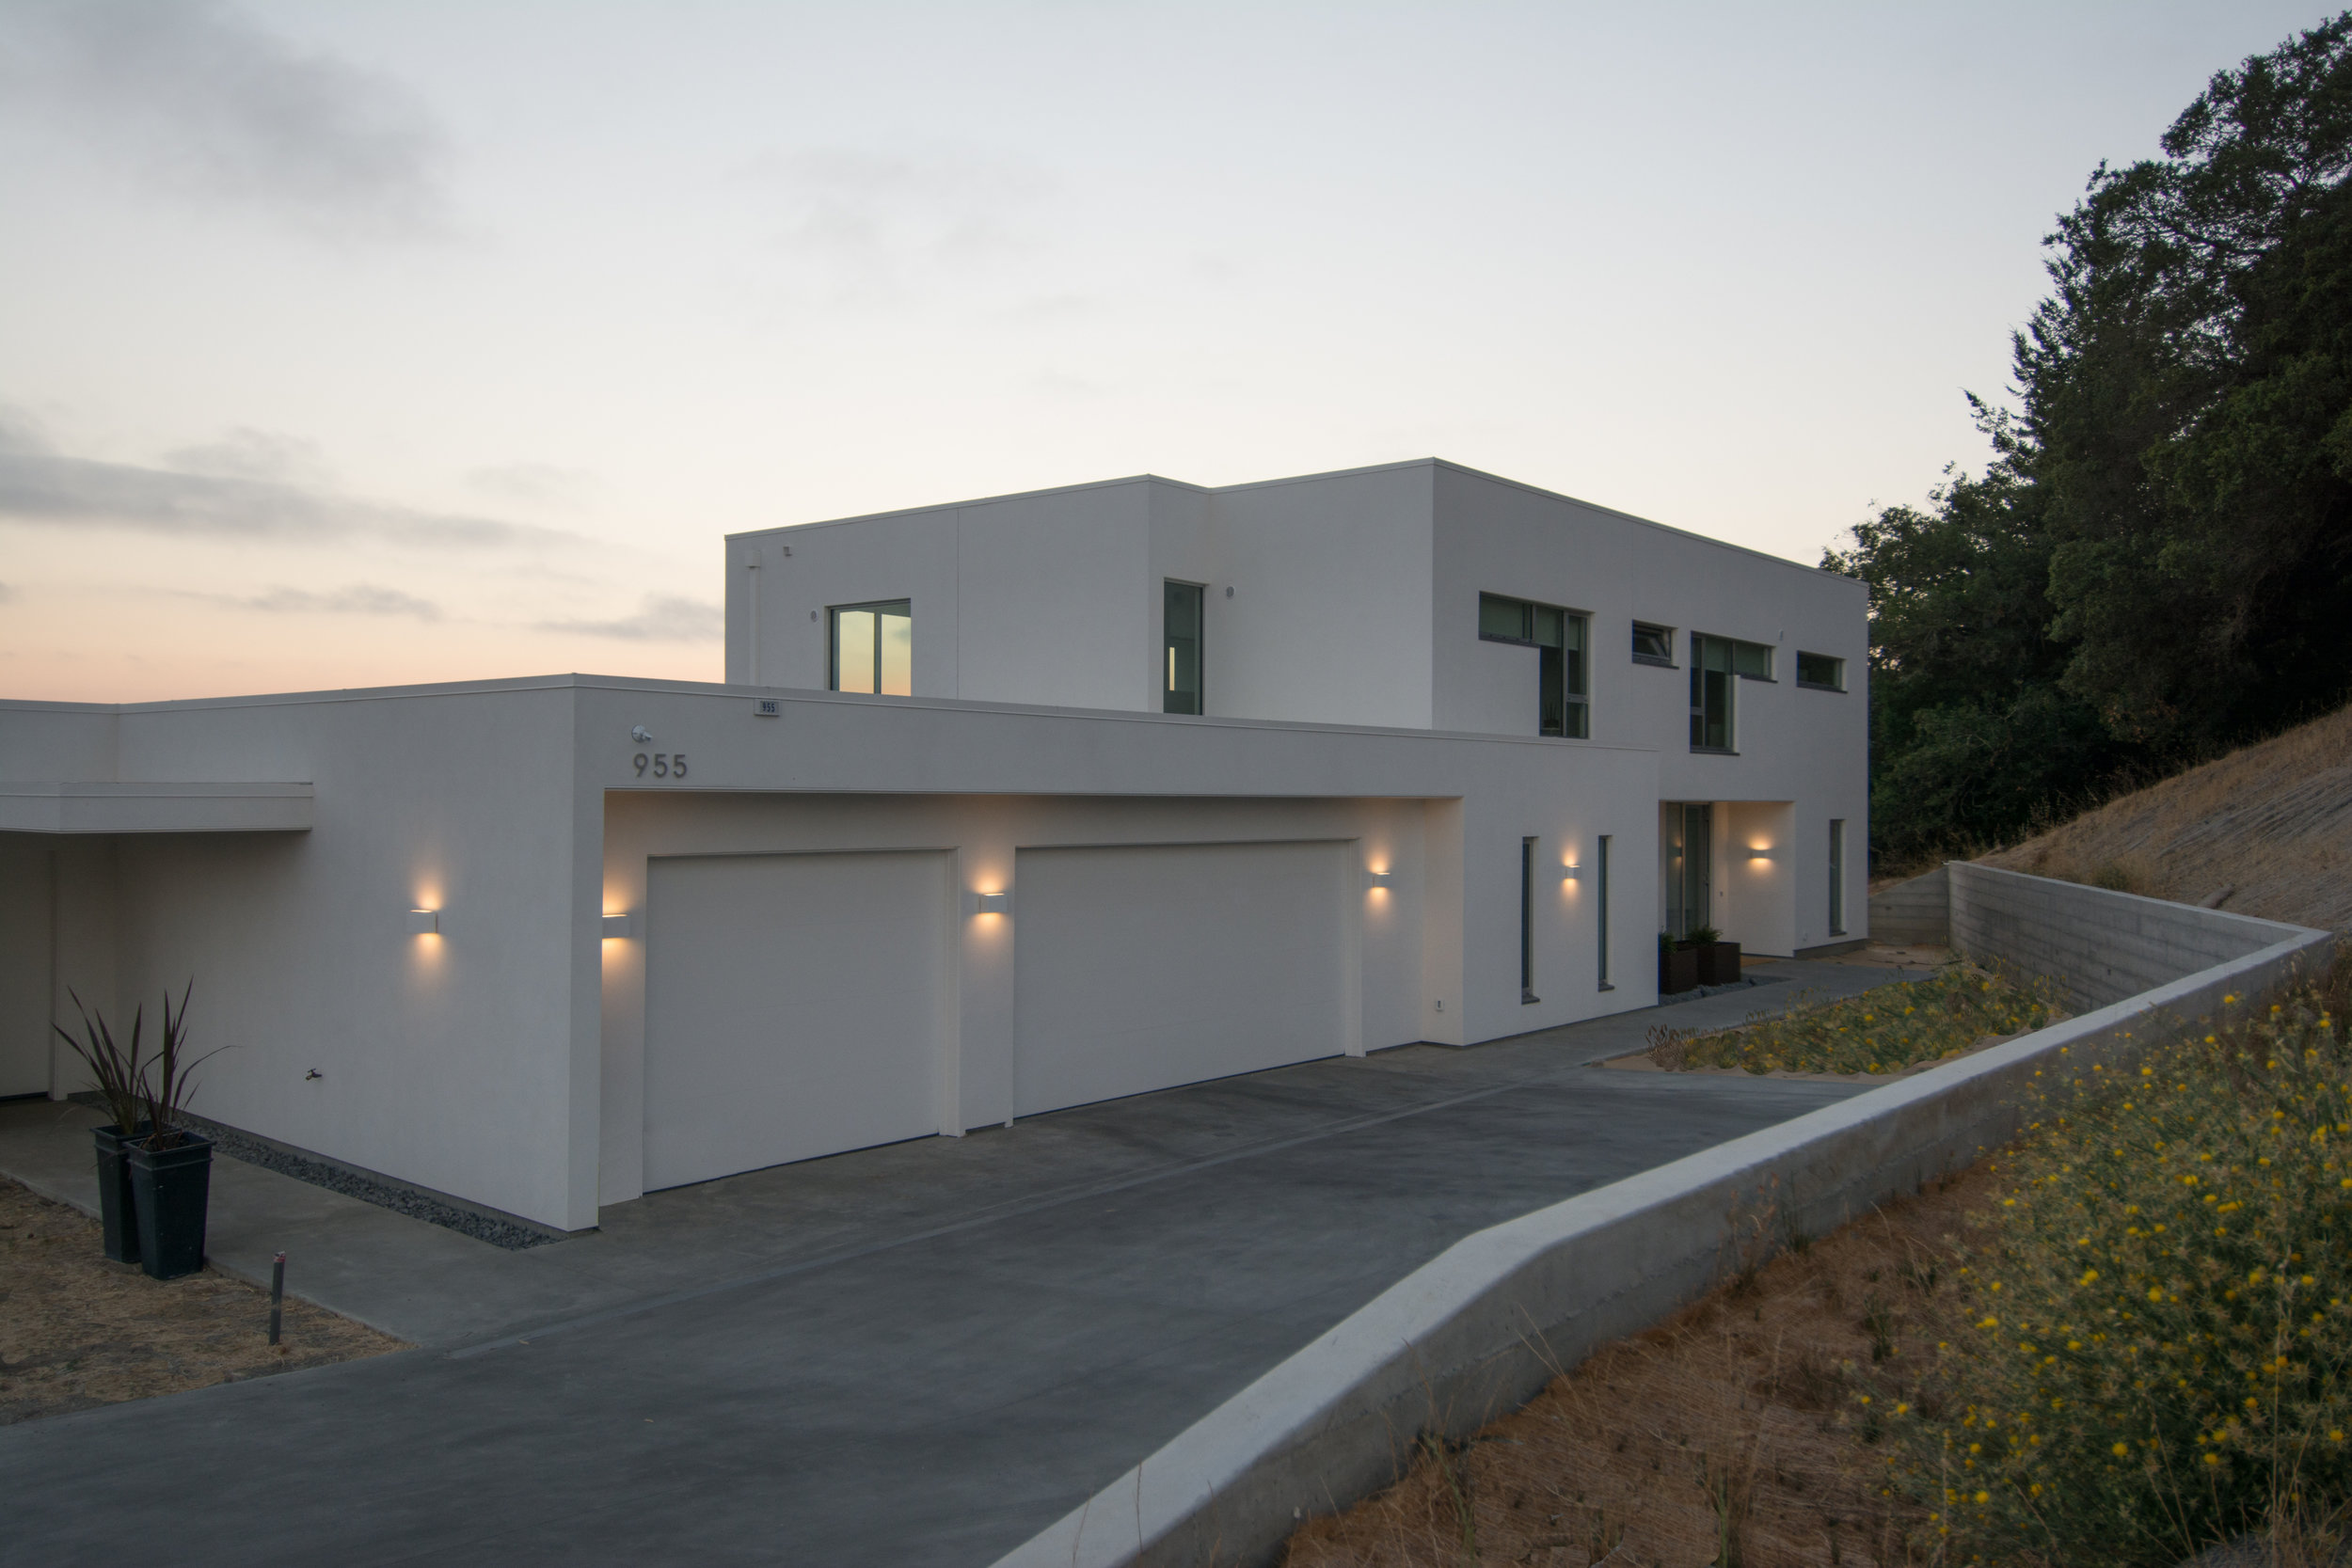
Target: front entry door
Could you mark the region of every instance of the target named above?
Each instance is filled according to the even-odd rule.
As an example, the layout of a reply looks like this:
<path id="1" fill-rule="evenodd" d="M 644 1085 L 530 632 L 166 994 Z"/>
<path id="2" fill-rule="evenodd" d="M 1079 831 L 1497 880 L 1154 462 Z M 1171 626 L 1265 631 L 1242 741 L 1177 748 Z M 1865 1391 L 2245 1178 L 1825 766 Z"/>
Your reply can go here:
<path id="1" fill-rule="evenodd" d="M 1665 892 L 1666 929 L 1678 940 L 1693 928 L 1711 925 L 1711 874 L 1712 804 L 1708 802 L 1671 802 L 1665 808 Z"/>

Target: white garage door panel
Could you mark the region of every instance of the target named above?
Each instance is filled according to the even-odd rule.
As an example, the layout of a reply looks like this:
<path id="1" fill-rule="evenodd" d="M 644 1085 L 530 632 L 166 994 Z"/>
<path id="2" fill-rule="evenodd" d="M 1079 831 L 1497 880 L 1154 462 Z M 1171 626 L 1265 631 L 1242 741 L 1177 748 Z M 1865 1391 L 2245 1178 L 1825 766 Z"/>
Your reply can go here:
<path id="1" fill-rule="evenodd" d="M 644 1183 L 651 1190 L 938 1132 L 948 879 L 946 857 L 928 853 L 745 856 L 656 860 L 648 865 Z"/>
<path id="2" fill-rule="evenodd" d="M 1016 1109 L 1024 1115 L 1335 1054 L 1343 1049 L 1344 845 L 1319 843 L 1023 850 L 1018 857 L 1014 915 L 1018 1035 Z"/>

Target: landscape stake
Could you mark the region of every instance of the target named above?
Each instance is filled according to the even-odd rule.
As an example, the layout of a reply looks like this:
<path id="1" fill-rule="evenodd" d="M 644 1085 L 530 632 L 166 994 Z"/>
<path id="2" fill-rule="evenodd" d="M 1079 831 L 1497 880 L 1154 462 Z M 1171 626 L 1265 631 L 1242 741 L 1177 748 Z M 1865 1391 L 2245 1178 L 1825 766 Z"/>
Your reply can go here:
<path id="1" fill-rule="evenodd" d="M 270 1309 L 268 1332 L 268 1343 L 273 1346 L 280 1344 L 283 1288 L 286 1256 L 282 1250 L 275 1255 L 270 1298 Z"/>

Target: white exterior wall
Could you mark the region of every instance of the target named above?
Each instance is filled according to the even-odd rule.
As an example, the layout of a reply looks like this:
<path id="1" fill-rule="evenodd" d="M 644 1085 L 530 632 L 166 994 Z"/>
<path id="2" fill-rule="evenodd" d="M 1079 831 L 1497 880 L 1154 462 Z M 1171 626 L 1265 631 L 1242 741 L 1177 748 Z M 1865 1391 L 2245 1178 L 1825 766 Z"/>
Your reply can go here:
<path id="1" fill-rule="evenodd" d="M 643 910 L 648 854 L 818 847 L 944 851 L 968 892 L 1002 889 L 1019 848 L 1056 845 L 1343 840 L 1361 866 L 1396 873 L 1353 911 L 1346 1036 L 1366 1050 L 1418 1039 L 1464 1044 L 1651 1003 L 1654 974 L 1634 958 L 1656 920 L 1655 887 L 1622 869 L 1655 856 L 1656 756 L 1605 744 L 996 707 L 935 700 L 795 694 L 773 720 L 728 687 L 562 676 L 527 681 L 88 709 L 59 705 L 0 705 L 8 755 L 32 777 L 108 763 L 109 782 L 310 781 L 317 791 L 314 827 L 300 832 L 11 836 L 8 846 L 57 866 L 57 976 L 115 1018 L 194 976 L 197 1039 L 232 1047 L 208 1065 L 195 1109 L 228 1125 L 567 1230 L 594 1224 L 597 1204 L 630 1197 L 643 1182 L 643 945 L 601 936 L 601 915 Z M 1009 1109 L 1019 888 L 1010 918 L 956 919 L 956 979 L 940 1069 L 942 1132 L 999 1120 Z M 1598 832 L 1617 838 L 1617 989 L 1598 990 L 1592 883 L 1538 879 L 1534 928 L 1540 1005 L 1519 1003 L 1518 842 L 1537 835 L 1545 867 L 1589 857 Z M 631 761 L 640 749 L 690 759 L 685 780 L 640 778 Z M 407 911 L 438 909 L 438 936 L 409 935 Z M 56 1093 L 82 1087 L 78 1073 L 60 1069 Z"/>
<path id="2" fill-rule="evenodd" d="M 1867 596 L 1861 583 L 1449 466 L 1437 469 L 1435 617 L 1438 724 L 1448 729 L 1532 731 L 1538 697 L 1533 651 L 1477 639 L 1477 594 L 1486 591 L 1560 606 L 1590 615 L 1590 719 L 1595 740 L 1656 749 L 1661 800 L 1716 801 L 1718 927 L 1754 952 L 1784 954 L 1828 942 L 1828 820 L 1849 820 L 1847 940 L 1867 934 L 1867 914 L 1854 904 L 1867 888 Z M 1774 680 L 1736 680 L 1734 756 L 1692 752 L 1689 744 L 1689 636 L 1695 631 L 1774 646 Z M 1839 694 L 1797 688 L 1794 662 L 1799 649 L 1843 658 L 1849 689 Z M 1629 649 L 1635 620 L 1675 628 L 1676 669 L 1633 663 Z M 1777 850 L 1775 860 L 1753 863 L 1724 836 L 1734 819 Z M 1769 801 L 1780 815 L 1733 808 Z"/>

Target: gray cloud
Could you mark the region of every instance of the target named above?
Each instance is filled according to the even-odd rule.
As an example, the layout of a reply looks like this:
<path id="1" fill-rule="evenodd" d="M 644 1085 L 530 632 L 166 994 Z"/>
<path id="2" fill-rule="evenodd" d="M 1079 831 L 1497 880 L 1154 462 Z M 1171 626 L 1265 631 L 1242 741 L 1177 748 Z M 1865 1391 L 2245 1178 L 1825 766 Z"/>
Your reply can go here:
<path id="1" fill-rule="evenodd" d="M 579 471 L 533 463 L 517 463 L 473 469 L 465 476 L 469 484 L 487 494 L 520 502 L 534 503 L 576 502 L 594 484 L 591 476 Z"/>
<path id="2" fill-rule="evenodd" d="M 553 621 L 540 623 L 540 629 L 551 632 L 590 635 L 634 641 L 718 641 L 723 630 L 723 611 L 717 604 L 674 595 L 649 594 L 643 598 L 638 615 L 609 621 Z"/>
<path id="3" fill-rule="evenodd" d="M 393 80 L 282 39 L 220 0 L 13 0 L 0 10 L 0 101 L 40 117 L 178 195 L 245 203 L 330 234 L 421 234 L 443 227 L 446 138 L 423 105 Z"/>
<path id="4" fill-rule="evenodd" d="M 244 427 L 235 427 L 215 442 L 178 449 L 165 454 L 164 463 L 168 469 L 215 477 L 273 482 L 320 482 L 326 475 L 318 445 L 301 438 Z"/>
<path id="5" fill-rule="evenodd" d="M 894 295 L 926 274 L 966 268 L 1030 250 L 1033 243 L 1020 221 L 1050 187 L 1036 172 L 1011 165 L 945 154 L 912 156 L 829 147 L 765 156 L 752 165 L 752 178 L 771 192 L 780 207 L 781 235 L 787 249 L 831 272 L 841 292 L 854 295 Z"/>
<path id="6" fill-rule="evenodd" d="M 311 484 L 243 475 L 105 462 L 64 455 L 29 425 L 0 413 L 0 521 L 84 528 L 108 527 L 184 537 L 264 538 L 316 542 L 367 538 L 415 547 L 493 547 L 571 541 L 576 537 L 555 531 L 462 515 L 429 513 L 369 502 Z"/>
<path id="7" fill-rule="evenodd" d="M 199 596 L 246 610 L 273 613 L 351 614 L 383 616 L 404 616 L 430 622 L 442 620 L 443 611 L 437 604 L 392 589 L 368 584 L 354 584 L 324 594 L 281 587 L 276 588 L 263 594 L 247 597 L 208 594 Z"/>

